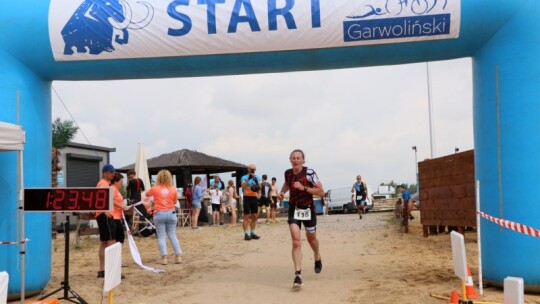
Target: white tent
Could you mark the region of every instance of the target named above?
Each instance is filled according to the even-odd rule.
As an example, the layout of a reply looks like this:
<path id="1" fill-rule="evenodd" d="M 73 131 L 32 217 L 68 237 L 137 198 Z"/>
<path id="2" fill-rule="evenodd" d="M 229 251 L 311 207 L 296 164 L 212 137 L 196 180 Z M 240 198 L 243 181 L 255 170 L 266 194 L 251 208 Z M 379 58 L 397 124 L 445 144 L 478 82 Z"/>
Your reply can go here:
<path id="1" fill-rule="evenodd" d="M 147 160 L 143 143 L 138 143 L 138 147 L 136 156 L 135 169 L 137 176 L 138 177 L 143 181 L 145 188 L 145 189 L 144 193 L 142 193 L 144 199 L 144 196 L 145 192 L 149 190 L 150 189 L 152 185 L 151 185 L 149 173 L 148 169 Z"/>
<path id="2" fill-rule="evenodd" d="M 21 126 L 0 122 L 0 152 L 13 151 L 17 151 L 18 155 L 18 168 L 17 172 L 18 178 L 17 192 L 18 198 L 18 217 L 17 221 L 19 225 L 19 231 L 16 242 L 19 242 L 20 249 L 21 285 L 21 302 L 24 302 L 25 282 L 25 263 L 24 259 L 25 245 L 24 221 L 23 198 L 23 156 L 22 152 L 25 144 L 25 132 Z"/>
<path id="3" fill-rule="evenodd" d="M 25 142 L 25 133 L 21 127 L 17 125 L 10 124 L 2 122 L 0 122 L 0 151 L 23 151 L 23 146 Z"/>

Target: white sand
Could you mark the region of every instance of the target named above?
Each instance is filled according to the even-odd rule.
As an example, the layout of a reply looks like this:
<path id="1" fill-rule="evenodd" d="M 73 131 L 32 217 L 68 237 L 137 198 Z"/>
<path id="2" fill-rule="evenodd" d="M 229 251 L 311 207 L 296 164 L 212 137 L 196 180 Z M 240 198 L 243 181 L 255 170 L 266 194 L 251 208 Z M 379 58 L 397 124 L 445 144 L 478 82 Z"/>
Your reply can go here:
<path id="1" fill-rule="evenodd" d="M 199 232 L 188 228 L 178 228 L 177 232 L 184 252 L 182 264 L 170 264 L 163 266 L 156 264 L 159 254 L 156 238 L 135 238 L 144 262 L 151 266 L 164 268 L 166 273 L 158 274 L 143 270 L 133 263 L 126 242 L 123 252 L 123 261 L 129 266 L 121 269 L 127 277 L 114 292 L 114 303 L 280 303 L 328 303 L 332 304 L 339 303 L 449 303 L 430 297 L 430 293 L 449 296 L 452 289 L 460 290 L 460 281 L 453 273 L 450 239 L 448 233 L 423 239 L 418 211 L 414 211 L 417 220 L 410 223 L 410 233 L 402 233 L 399 225 L 393 218 L 393 212 L 367 214 L 361 221 L 356 215 L 333 214 L 327 217 L 319 216 L 318 235 L 320 242 L 323 265 L 323 271 L 319 274 L 314 273 L 312 252 L 303 235 L 303 274 L 304 286 L 299 290 L 292 290 L 294 271 L 291 256 L 291 243 L 287 225 L 283 217 L 280 223 L 268 225 L 260 223 L 256 232 L 261 236 L 261 240 L 244 241 L 241 227 L 204 227 Z M 94 238 L 83 237 L 81 248 L 71 251 L 70 286 L 89 303 L 101 303 L 103 280 L 95 277 L 98 267 L 98 241 Z M 64 238 L 60 235 L 53 245 L 53 270 L 51 282 L 44 292 L 58 288 L 63 277 Z M 477 285 L 477 245 L 475 232 L 465 233 L 468 261 Z M 483 301 L 502 302 L 503 294 L 500 289 L 486 288 Z M 525 295 L 525 303 L 540 303 L 540 295 Z M 169 244 L 169 252 L 172 260 L 172 251 Z M 55 297 L 63 296 L 60 291 Z"/>

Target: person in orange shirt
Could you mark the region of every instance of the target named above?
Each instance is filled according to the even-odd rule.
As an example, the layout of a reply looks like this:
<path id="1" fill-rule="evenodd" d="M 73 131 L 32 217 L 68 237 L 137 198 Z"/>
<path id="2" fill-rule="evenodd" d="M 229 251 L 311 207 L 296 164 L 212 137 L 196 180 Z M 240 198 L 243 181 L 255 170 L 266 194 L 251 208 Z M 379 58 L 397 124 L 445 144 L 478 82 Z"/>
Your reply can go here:
<path id="1" fill-rule="evenodd" d="M 123 175 L 118 172 L 115 172 L 114 176 L 111 182 L 111 185 L 113 189 L 113 202 L 114 206 L 113 211 L 113 216 L 115 223 L 115 230 L 116 228 L 115 238 L 116 242 L 124 243 L 125 238 L 123 222 L 123 213 L 127 208 L 124 202 L 124 198 L 121 193 L 120 190 L 122 186 L 123 182 Z"/>
<path id="2" fill-rule="evenodd" d="M 146 194 L 147 197 L 153 196 L 154 200 L 153 219 L 156 227 L 156 231 L 161 258 L 160 263 L 166 266 L 167 262 L 167 256 L 166 235 L 171 243 L 171 244 L 176 255 L 175 258 L 175 263 L 181 263 L 182 261 L 181 256 L 182 252 L 179 241 L 176 235 L 177 219 L 175 205 L 177 201 L 177 197 L 178 193 L 176 188 L 172 184 L 173 179 L 171 173 L 167 170 L 160 170 L 157 176 L 156 185 L 151 188 Z"/>
<path id="3" fill-rule="evenodd" d="M 113 200 L 115 207 L 112 212 L 96 212 L 96 218 L 100 235 L 99 259 L 100 263 L 98 274 L 98 278 L 104 278 L 105 274 L 104 270 L 105 260 L 105 248 L 116 243 L 117 237 L 117 225 L 114 218 L 114 210 L 118 208 L 123 209 L 125 208 L 122 202 L 118 203 Z M 98 182 L 97 187 L 102 188 L 110 188 L 114 177 L 115 179 L 116 170 L 112 164 L 106 164 L 102 169 L 102 179 Z M 123 229 L 120 224 L 121 232 L 123 236 Z M 121 216 L 121 211 L 120 212 L 120 218 Z"/>
<path id="4" fill-rule="evenodd" d="M 256 167 L 254 164 L 250 164 L 247 169 L 249 173 L 241 177 L 241 186 L 243 190 L 243 220 L 244 240 L 248 241 L 253 239 L 257 241 L 260 237 L 255 233 L 255 229 L 257 221 L 258 215 L 258 198 L 260 194 L 261 188 L 261 178 L 255 175 Z M 252 228 L 251 229 L 250 233 L 248 233 L 248 227 Z"/>

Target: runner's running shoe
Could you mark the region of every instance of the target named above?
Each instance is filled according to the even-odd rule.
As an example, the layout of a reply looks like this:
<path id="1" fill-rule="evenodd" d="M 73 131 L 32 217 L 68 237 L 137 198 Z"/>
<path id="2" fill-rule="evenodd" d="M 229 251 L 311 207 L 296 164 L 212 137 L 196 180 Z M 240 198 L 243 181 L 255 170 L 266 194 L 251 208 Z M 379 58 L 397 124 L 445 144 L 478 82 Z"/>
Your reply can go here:
<path id="1" fill-rule="evenodd" d="M 315 265 L 314 267 L 315 273 L 320 273 L 322 269 L 322 261 L 321 259 L 317 261 L 315 261 Z"/>
<path id="2" fill-rule="evenodd" d="M 293 288 L 298 288 L 302 287 L 303 283 L 300 275 L 295 275 L 295 278 L 293 284 Z"/>

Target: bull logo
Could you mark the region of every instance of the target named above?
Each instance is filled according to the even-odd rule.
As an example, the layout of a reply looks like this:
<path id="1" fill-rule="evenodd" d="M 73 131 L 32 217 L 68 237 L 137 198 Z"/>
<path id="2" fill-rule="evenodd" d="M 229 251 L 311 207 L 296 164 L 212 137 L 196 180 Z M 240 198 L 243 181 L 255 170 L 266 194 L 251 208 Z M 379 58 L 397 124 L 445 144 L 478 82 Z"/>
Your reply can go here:
<path id="1" fill-rule="evenodd" d="M 143 4 L 146 8 L 146 17 L 139 21 L 135 22 L 132 21 L 132 11 L 130 5 L 126 2 L 122 0 L 84 0 L 84 2 L 79 6 L 63 28 L 61 32 L 65 44 L 64 51 L 64 55 L 74 55 L 74 47 L 78 53 L 89 53 L 93 55 L 97 55 L 104 51 L 111 52 L 115 50 L 112 43 L 114 36 L 114 41 L 120 45 L 127 44 L 129 36 L 128 29 L 135 30 L 143 29 L 152 21 L 154 13 L 154 9 L 149 3 L 141 1 L 137 2 Z"/>

